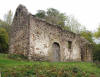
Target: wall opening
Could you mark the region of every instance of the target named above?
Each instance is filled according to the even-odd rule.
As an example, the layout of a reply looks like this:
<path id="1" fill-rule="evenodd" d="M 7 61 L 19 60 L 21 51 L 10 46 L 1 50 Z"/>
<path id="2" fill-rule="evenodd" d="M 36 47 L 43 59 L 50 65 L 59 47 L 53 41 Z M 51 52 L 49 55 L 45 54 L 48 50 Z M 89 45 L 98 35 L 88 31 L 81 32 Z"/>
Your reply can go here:
<path id="1" fill-rule="evenodd" d="M 71 49 L 72 47 L 72 41 L 68 41 L 68 49 Z"/>
<path id="2" fill-rule="evenodd" d="M 81 61 L 86 61 L 87 59 L 87 50 L 85 46 L 82 48 L 81 49 Z"/>
<path id="3" fill-rule="evenodd" d="M 57 62 L 61 61 L 60 60 L 60 47 L 59 43 L 55 42 L 52 44 L 52 61 Z"/>
<path id="4" fill-rule="evenodd" d="M 84 51 L 81 47 L 81 61 L 84 61 L 84 54 L 85 56 Z"/>

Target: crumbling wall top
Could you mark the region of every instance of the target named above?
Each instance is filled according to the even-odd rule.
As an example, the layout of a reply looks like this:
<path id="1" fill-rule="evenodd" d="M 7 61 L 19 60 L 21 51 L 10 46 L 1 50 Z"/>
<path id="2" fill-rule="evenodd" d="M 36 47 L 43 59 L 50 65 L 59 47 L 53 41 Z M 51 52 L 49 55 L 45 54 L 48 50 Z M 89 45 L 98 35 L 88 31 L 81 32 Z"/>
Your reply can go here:
<path id="1" fill-rule="evenodd" d="M 42 22 L 49 25 L 50 26 L 55 27 L 61 31 L 63 33 L 67 33 L 71 34 L 75 36 L 75 35 L 80 37 L 80 41 L 86 43 L 90 44 L 90 42 L 83 37 L 80 36 L 80 35 L 67 30 L 62 29 L 59 25 L 53 24 L 49 22 L 48 22 L 44 19 L 39 18 L 34 15 L 33 15 L 30 13 L 29 13 L 27 9 L 24 5 L 20 4 L 16 10 L 16 12 L 15 16 L 20 13 L 24 15 L 24 16 L 29 15 L 31 15 L 33 19 L 37 21 Z"/>

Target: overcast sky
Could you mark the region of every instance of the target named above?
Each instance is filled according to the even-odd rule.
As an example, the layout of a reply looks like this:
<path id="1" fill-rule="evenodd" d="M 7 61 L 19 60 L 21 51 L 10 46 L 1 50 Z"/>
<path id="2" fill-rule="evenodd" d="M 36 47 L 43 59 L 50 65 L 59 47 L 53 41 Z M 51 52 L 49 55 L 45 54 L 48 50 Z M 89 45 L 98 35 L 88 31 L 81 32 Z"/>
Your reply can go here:
<path id="1" fill-rule="evenodd" d="M 87 29 L 92 31 L 97 30 L 95 29 L 99 26 L 97 25 L 100 24 L 100 0 L 0 0 L 0 19 L 3 19 L 4 14 L 8 12 L 11 9 L 13 12 L 14 13 L 18 5 L 21 4 L 25 5 L 29 11 L 30 12 L 33 14 L 35 14 L 37 10 L 42 9 L 42 10 L 46 10 L 48 8 L 53 8 L 57 9 L 61 12 L 66 13 L 68 15 L 73 15 L 82 25 L 86 26 Z"/>

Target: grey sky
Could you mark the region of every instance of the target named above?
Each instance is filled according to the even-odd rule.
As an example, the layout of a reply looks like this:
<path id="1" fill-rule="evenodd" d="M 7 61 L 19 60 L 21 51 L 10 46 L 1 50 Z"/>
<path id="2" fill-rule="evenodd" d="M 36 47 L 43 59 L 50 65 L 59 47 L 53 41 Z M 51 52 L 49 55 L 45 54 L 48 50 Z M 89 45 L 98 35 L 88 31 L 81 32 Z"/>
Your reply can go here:
<path id="1" fill-rule="evenodd" d="M 16 9 L 19 4 L 22 4 L 26 6 L 30 13 L 31 12 L 33 14 L 35 14 L 37 10 L 41 9 L 44 10 L 48 8 L 52 8 L 50 7 L 57 9 L 62 12 L 66 13 L 67 15 L 71 15 L 75 16 L 75 17 L 82 25 L 87 26 L 85 27 L 89 30 L 95 31 L 98 26 L 98 25 L 100 22 L 100 0 L 1 0 L 0 3 L 0 18 L 3 19 L 3 15 L 9 11 L 7 10 L 10 10 L 11 9 L 14 13 Z"/>

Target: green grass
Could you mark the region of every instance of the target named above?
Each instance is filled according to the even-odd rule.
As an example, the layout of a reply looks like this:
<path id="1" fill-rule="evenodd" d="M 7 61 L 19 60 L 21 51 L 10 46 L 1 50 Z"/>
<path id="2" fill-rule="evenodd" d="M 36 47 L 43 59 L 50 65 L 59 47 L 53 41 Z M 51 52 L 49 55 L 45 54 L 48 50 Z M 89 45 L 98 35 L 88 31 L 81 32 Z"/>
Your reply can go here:
<path id="1" fill-rule="evenodd" d="M 6 54 L 0 54 L 0 69 L 2 76 L 3 77 L 100 77 L 100 68 L 95 65 L 97 64 L 85 62 L 40 62 L 32 61 L 24 60 L 19 57 L 15 56 L 15 57 L 13 60 L 14 55 L 11 59 L 11 54 L 10 57 Z"/>

